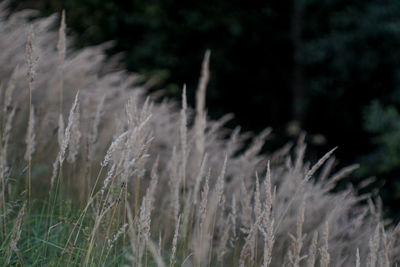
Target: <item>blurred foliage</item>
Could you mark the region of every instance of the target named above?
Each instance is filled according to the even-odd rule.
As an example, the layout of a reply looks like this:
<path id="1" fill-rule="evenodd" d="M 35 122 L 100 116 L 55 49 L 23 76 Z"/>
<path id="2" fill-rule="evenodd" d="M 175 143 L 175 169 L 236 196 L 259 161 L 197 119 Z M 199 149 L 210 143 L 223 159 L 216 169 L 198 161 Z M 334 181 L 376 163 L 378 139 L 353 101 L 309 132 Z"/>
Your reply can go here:
<path id="1" fill-rule="evenodd" d="M 140 1 L 70 0 L 66 1 L 48 0 L 14 0 L 11 7 L 20 9 L 27 7 L 38 8 L 46 15 L 65 9 L 67 14 L 67 24 L 77 35 L 76 46 L 96 44 L 109 40 L 115 40 L 115 46 L 108 52 L 112 54 L 123 52 L 123 58 L 129 69 L 150 76 L 156 75 L 160 82 L 155 89 L 164 88 L 168 96 L 179 96 L 183 82 L 188 85 L 188 99 L 193 103 L 202 57 L 206 49 L 211 49 L 211 79 L 207 94 L 207 105 L 209 113 L 213 119 L 231 111 L 236 115 L 231 125 L 242 125 L 245 130 L 259 131 L 268 125 L 276 129 L 276 142 L 271 145 L 277 147 L 287 140 L 284 134 L 285 123 L 297 119 L 303 129 L 327 141 L 313 147 L 312 151 L 319 155 L 334 146 L 339 145 L 338 156 L 344 166 L 361 158 L 372 175 L 377 175 L 379 179 L 388 179 L 397 175 L 400 141 L 396 108 L 400 106 L 400 2 L 396 0 L 334 0 L 250 1 L 228 0 L 210 1 L 156 0 Z M 392 182 L 388 182 L 388 186 L 383 189 L 383 199 L 392 206 L 394 211 L 400 212 L 400 208 L 393 203 L 399 200 L 400 188 L 390 187 L 391 192 L 385 191 Z M 375 102 L 369 106 L 373 99 L 379 99 L 383 106 Z M 363 126 L 363 115 L 367 119 Z"/>
<path id="2" fill-rule="evenodd" d="M 386 173 L 392 170 L 400 167 L 400 118 L 397 109 L 393 106 L 383 107 L 378 101 L 374 101 L 366 110 L 365 115 L 365 126 L 366 130 L 375 135 L 373 142 L 376 146 L 376 151 L 372 153 L 368 158 L 368 159 L 375 164 L 371 164 L 366 165 L 365 168 L 373 168 L 375 173 Z"/>
<path id="3" fill-rule="evenodd" d="M 371 140 L 374 146 L 370 153 L 362 156 L 359 160 L 363 163 L 357 174 L 360 178 L 372 174 L 376 176 L 381 188 L 381 195 L 386 205 L 393 208 L 385 211 L 391 216 L 399 220 L 400 218 L 397 212 L 398 202 L 400 198 L 400 116 L 397 108 L 393 105 L 383 106 L 379 101 L 375 100 L 368 106 L 364 110 L 364 127 L 372 136 Z"/>

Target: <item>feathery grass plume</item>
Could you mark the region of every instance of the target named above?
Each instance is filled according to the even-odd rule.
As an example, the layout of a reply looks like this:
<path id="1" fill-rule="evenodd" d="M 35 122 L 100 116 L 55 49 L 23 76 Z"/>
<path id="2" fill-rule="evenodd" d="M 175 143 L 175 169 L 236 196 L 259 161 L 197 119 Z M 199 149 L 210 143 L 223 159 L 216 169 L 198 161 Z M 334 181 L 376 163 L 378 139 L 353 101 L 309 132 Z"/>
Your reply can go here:
<path id="1" fill-rule="evenodd" d="M 390 262 L 389 249 L 390 249 L 388 245 L 387 235 L 385 231 L 384 225 L 382 224 L 381 228 L 382 234 L 381 232 L 382 238 L 382 246 L 381 261 L 381 265 L 384 267 L 388 267 L 390 266 Z"/>
<path id="2" fill-rule="evenodd" d="M 226 154 L 227 154 L 229 158 L 233 157 L 235 152 L 237 152 L 241 147 L 240 148 L 241 143 L 240 141 L 242 136 L 241 136 L 240 132 L 241 128 L 239 127 L 237 127 L 233 129 L 233 130 L 229 137 L 229 138 L 226 144 Z"/>
<path id="3" fill-rule="evenodd" d="M 26 51 L 27 71 L 28 82 L 29 96 L 29 106 L 33 105 L 32 104 L 32 92 L 34 89 L 34 84 L 36 76 L 37 63 L 38 59 L 36 56 L 35 45 L 34 47 L 34 42 L 35 34 L 34 36 L 33 26 L 31 25 L 29 29 L 28 41 L 26 47 Z"/>
<path id="4" fill-rule="evenodd" d="M 60 160 L 60 158 L 58 155 L 53 163 L 52 168 L 52 175 L 50 179 L 50 187 L 49 194 L 51 194 L 52 190 L 53 189 L 55 180 L 57 176 Z"/>
<path id="5" fill-rule="evenodd" d="M 228 122 L 233 119 L 234 115 L 229 113 L 227 114 L 222 116 L 222 117 L 215 121 L 209 121 L 207 127 L 208 125 L 208 129 L 209 130 L 205 131 L 205 136 L 206 144 L 205 142 L 206 147 L 215 142 L 218 141 L 219 132 L 228 129 L 224 129 L 224 125 Z"/>
<path id="6" fill-rule="evenodd" d="M 30 108 L 29 117 L 28 128 L 26 137 L 25 141 L 27 146 L 26 151 L 24 157 L 25 160 L 28 161 L 28 168 L 26 180 L 27 197 L 28 201 L 28 207 L 30 207 L 31 203 L 32 185 L 31 182 L 31 164 L 32 156 L 35 151 L 35 144 L 36 146 L 35 137 L 35 122 L 34 107 L 31 102 L 31 99 L 30 101 Z M 30 85 L 30 94 L 32 89 Z"/>
<path id="7" fill-rule="evenodd" d="M 305 184 L 315 173 L 325 162 L 326 160 L 330 158 L 330 157 L 337 148 L 338 147 L 335 147 L 328 152 L 320 159 L 319 159 L 317 163 L 313 165 L 313 166 L 307 173 L 304 179 L 303 180 L 302 184 Z"/>
<path id="8" fill-rule="evenodd" d="M 205 169 L 205 167 L 207 163 L 208 154 L 206 153 L 205 153 L 202 160 L 198 173 L 195 179 L 195 183 L 193 193 L 193 204 L 196 205 L 197 205 L 198 201 L 198 197 L 200 188 L 201 181 L 204 175 Z"/>
<path id="9" fill-rule="evenodd" d="M 254 262 L 254 258 L 255 238 L 256 236 L 264 214 L 262 213 L 256 220 L 255 222 L 251 228 L 245 240 L 245 242 L 240 253 L 239 264 L 240 267 L 244 267 L 245 265 L 246 259 L 250 262 L 250 266 L 253 266 Z"/>
<path id="10" fill-rule="evenodd" d="M 389 242 L 388 241 L 388 246 L 392 252 L 394 250 L 396 246 L 396 242 L 398 242 L 400 233 L 400 224 L 397 224 L 395 228 L 391 228 Z M 392 253 L 388 254 L 391 256 L 392 256 Z M 391 261 L 393 261 L 392 259 Z"/>
<path id="11" fill-rule="evenodd" d="M 298 139 L 297 144 L 294 151 L 295 156 L 295 160 L 293 170 L 292 170 L 295 174 L 299 173 L 304 161 L 304 157 L 307 145 L 305 143 L 305 136 L 306 136 L 305 132 L 301 132 L 299 135 Z"/>
<path id="12" fill-rule="evenodd" d="M 9 80 L 7 87 L 5 91 L 3 105 L 3 128 L 6 121 L 6 114 L 9 114 L 15 107 L 12 106 L 13 99 L 13 95 L 15 90 L 16 85 L 17 72 L 19 72 L 19 70 L 18 66 L 16 67 L 15 67 Z"/>
<path id="13" fill-rule="evenodd" d="M 80 144 L 80 140 L 82 135 L 79 128 L 80 128 L 80 112 L 79 103 L 78 103 L 73 114 L 74 118 L 73 119 L 73 123 L 71 128 L 71 132 L 69 144 L 69 148 L 67 160 L 70 164 L 76 161 L 76 158 L 79 152 Z"/>
<path id="14" fill-rule="evenodd" d="M 12 126 L 12 121 L 15 114 L 15 108 L 13 108 L 11 112 L 7 115 L 7 119 L 4 127 L 2 135 L 2 139 L 0 142 L 0 150 L 1 148 L 0 155 L 0 186 L 1 190 L 0 195 L 0 200 L 3 206 L 4 205 L 5 205 L 6 189 L 7 184 L 8 186 L 9 178 L 9 168 L 7 160 L 8 148 L 10 136 L 10 134 Z M 5 215 L 5 206 L 4 207 L 3 211 Z"/>
<path id="15" fill-rule="evenodd" d="M 218 213 L 222 215 L 225 214 L 225 197 L 224 193 L 225 181 L 225 177 L 227 161 L 227 155 L 225 155 L 225 157 L 220 175 L 218 177 L 215 186 L 215 190 L 211 199 L 210 205 L 214 206 L 213 211 L 215 208 L 215 212 L 218 208 L 220 209 L 220 213 Z M 212 219 L 211 220 L 211 228 L 210 230 L 212 235 L 213 235 L 215 231 L 215 227 L 218 221 L 218 220 L 222 222 L 226 219 L 222 217 L 224 216 L 218 216 L 218 219 L 217 217 L 217 213 L 214 214 L 211 214 Z M 213 249 L 213 240 L 214 239 L 210 238 L 210 248 Z M 209 265 L 211 261 L 212 252 L 211 250 L 209 253 Z"/>
<path id="16" fill-rule="evenodd" d="M 23 265 L 23 261 L 18 249 L 17 244 L 20 238 L 22 230 L 21 227 L 22 223 L 22 219 L 24 215 L 25 211 L 26 203 L 25 201 L 24 203 L 18 214 L 12 231 L 10 244 L 8 253 L 7 266 L 10 262 L 11 256 L 11 249 L 18 257 L 21 265 Z"/>
<path id="17" fill-rule="evenodd" d="M 15 79 L 17 68 L 15 68 L 9 81 L 5 92 L 3 106 L 3 114 L 2 130 L 0 144 L 0 185 L 1 187 L 0 198 L 3 209 L 3 219 L 4 221 L 3 226 L 6 227 L 5 219 L 6 209 L 5 204 L 6 191 L 6 187 L 8 183 L 9 177 L 9 168 L 7 160 L 8 148 L 11 135 L 12 125 L 13 119 L 17 108 L 12 106 L 14 89 L 15 89 Z"/>
<path id="18" fill-rule="evenodd" d="M 281 148 L 271 154 L 270 159 L 271 163 L 276 164 L 278 165 L 282 163 L 289 154 L 293 146 L 293 142 L 289 142 Z"/>
<path id="19" fill-rule="evenodd" d="M 265 195 L 264 214 L 262 223 L 263 227 L 260 227 L 260 231 L 261 231 L 264 237 L 264 246 L 263 263 L 263 267 L 267 267 L 270 266 L 272 258 L 272 254 L 275 241 L 274 226 L 274 219 L 272 211 L 273 203 L 275 198 L 272 194 L 271 189 L 271 179 L 270 160 L 267 163 L 267 169 L 265 181 L 264 180 Z"/>
<path id="20" fill-rule="evenodd" d="M 70 110 L 67 127 L 66 127 L 63 140 L 61 149 L 59 153 L 59 158 L 60 158 L 59 162 L 62 166 L 65 157 L 66 150 L 70 144 L 71 138 L 72 130 L 75 124 L 77 124 L 75 113 L 78 105 L 79 97 L 79 91 L 75 94 L 75 99 Z"/>
<path id="21" fill-rule="evenodd" d="M 216 196 L 217 196 L 216 205 L 221 206 L 222 206 L 225 200 L 224 199 L 224 192 L 225 180 L 225 176 L 227 164 L 227 156 L 225 156 L 222 169 L 220 175 L 218 176 L 215 188 Z"/>
<path id="22" fill-rule="evenodd" d="M 181 218 L 181 215 L 179 215 L 176 223 L 175 230 L 172 243 L 172 250 L 170 258 L 170 264 L 169 266 L 171 267 L 175 266 L 176 261 L 175 256 L 177 248 L 177 244 L 179 231 L 179 227 Z"/>
<path id="23" fill-rule="evenodd" d="M 258 174 L 256 171 L 256 188 L 254 198 L 254 212 L 256 219 L 261 213 L 262 209 L 260 195 L 260 187 Z"/>
<path id="24" fill-rule="evenodd" d="M 265 143 L 266 138 L 271 134 L 272 130 L 271 128 L 266 128 L 254 138 L 253 138 L 252 142 L 249 147 L 244 153 L 243 158 L 245 159 L 249 159 L 257 156 L 261 150 Z"/>
<path id="25" fill-rule="evenodd" d="M 35 58 L 34 43 L 33 25 L 29 29 L 28 42 L 26 46 L 26 59 L 28 70 L 27 74 L 28 76 L 29 100 L 29 118 L 27 135 L 25 140 L 27 146 L 26 151 L 24 157 L 27 162 L 28 160 L 28 168 L 27 183 L 29 206 L 30 208 L 31 200 L 31 195 L 32 191 L 31 184 L 31 167 L 32 155 L 35 151 L 35 119 L 34 108 L 32 102 L 32 92 L 34 88 L 35 79 L 36 71 L 37 66 L 36 65 L 37 58 Z"/>
<path id="26" fill-rule="evenodd" d="M 206 175 L 205 181 L 202 192 L 201 193 L 201 200 L 199 218 L 200 216 L 200 228 L 202 228 L 202 226 L 204 223 L 206 219 L 207 209 L 208 202 L 209 186 L 209 182 L 211 174 L 211 169 L 209 169 L 208 172 L 207 177 Z"/>
<path id="27" fill-rule="evenodd" d="M 26 137 L 25 142 L 27 146 L 26 151 L 24 157 L 25 160 L 30 162 L 33 154 L 35 151 L 35 144 L 36 146 L 35 137 L 35 122 L 34 107 L 32 104 L 31 106 L 29 118 L 28 128 Z"/>
<path id="28" fill-rule="evenodd" d="M 225 219 L 223 233 L 221 237 L 220 241 L 218 245 L 217 252 L 217 260 L 220 266 L 224 265 L 223 264 L 223 260 L 225 255 L 229 250 L 228 246 L 228 242 L 230 237 L 231 225 L 230 218 L 228 217 Z"/>
<path id="29" fill-rule="evenodd" d="M 300 182 L 295 188 L 293 193 L 291 193 L 290 199 L 283 209 L 282 207 L 283 212 L 281 212 L 280 216 L 277 221 L 277 228 L 281 227 L 283 220 L 289 211 L 293 204 L 295 200 L 295 196 L 303 191 L 305 186 L 310 179 L 315 173 L 324 163 L 330 157 L 337 147 L 326 153 L 322 158 L 318 160 L 318 162 L 314 164 L 304 176 Z M 300 141 L 300 145 L 298 145 L 296 162 L 298 162 L 298 158 L 303 158 L 304 152 L 302 148 L 303 147 L 302 142 L 304 141 Z M 299 175 L 301 167 L 293 167 L 289 165 L 288 168 L 291 169 L 291 174 L 297 176 Z M 287 161 L 287 165 L 291 162 Z M 300 164 L 299 162 L 295 164 Z M 301 138 L 301 140 L 303 139 L 305 138 Z M 290 160 L 290 158 L 287 159 Z"/>
<path id="30" fill-rule="evenodd" d="M 238 238 L 237 235 L 237 216 L 236 201 L 236 197 L 234 193 L 232 196 L 231 212 L 229 213 L 229 217 L 231 222 L 232 228 L 232 237 L 231 235 L 230 243 L 231 247 L 234 247 L 235 245 L 234 243 L 236 242 Z"/>
<path id="31" fill-rule="evenodd" d="M 262 267 L 266 267 L 270 266 L 272 258 L 272 254 L 275 241 L 274 230 L 274 219 L 272 218 L 267 218 L 271 216 L 268 216 L 266 211 L 264 211 L 263 226 L 258 229 L 262 232 L 264 239 L 264 246 L 263 263 Z"/>
<path id="32" fill-rule="evenodd" d="M 128 224 L 123 224 L 118 231 L 114 234 L 112 238 L 107 240 L 108 250 L 110 250 L 114 245 L 117 241 L 121 235 L 124 235 L 127 228 Z"/>
<path id="33" fill-rule="evenodd" d="M 158 166 L 159 162 L 159 158 L 157 157 L 153 165 L 150 175 L 151 177 L 150 184 L 146 192 L 145 198 L 146 200 L 146 211 L 145 216 L 146 228 L 146 238 L 149 239 L 150 235 L 151 215 L 152 212 L 154 208 L 155 195 L 156 189 L 158 182 L 159 177 L 157 173 Z"/>
<path id="34" fill-rule="evenodd" d="M 182 102 L 180 131 L 181 147 L 182 159 L 182 163 L 180 166 L 180 180 L 182 180 L 184 193 L 185 193 L 186 187 L 186 178 L 187 156 L 187 110 L 186 89 L 186 85 L 184 85 L 182 95 Z"/>
<path id="35" fill-rule="evenodd" d="M 147 210 L 146 201 L 146 197 L 145 195 L 142 199 L 142 203 L 140 207 L 138 223 L 137 229 L 138 235 L 138 248 L 139 246 L 138 259 L 140 263 L 142 261 L 143 253 L 145 252 L 150 233 L 149 234 L 150 228 L 149 222 L 146 217 Z"/>
<path id="36" fill-rule="evenodd" d="M 313 235 L 313 236 L 309 249 L 308 257 L 307 262 L 307 266 L 310 267 L 314 267 L 315 265 L 316 255 L 317 251 L 318 239 L 318 233 L 316 230 Z"/>
<path id="37" fill-rule="evenodd" d="M 240 195 L 241 197 L 239 201 L 241 209 L 240 219 L 242 232 L 247 233 L 251 230 L 252 224 L 252 212 L 253 210 L 251 206 L 251 201 L 253 192 L 251 191 L 247 191 L 246 186 L 244 180 L 242 180 L 240 191 Z"/>
<path id="38" fill-rule="evenodd" d="M 1 147 L 0 156 L 0 190 L 1 188 L 0 195 L 0 202 L 2 207 L 3 215 L 3 228 L 5 233 L 7 231 L 6 220 L 6 188 L 9 184 L 10 176 L 10 169 L 7 160 L 8 148 L 13 117 L 14 117 L 16 108 L 14 107 L 11 112 L 7 116 L 6 122 L 2 134 L 2 139 L 0 142 L 0 149 Z M 8 192 L 11 191 L 9 187 Z"/>
<path id="39" fill-rule="evenodd" d="M 195 213 L 198 209 L 193 209 L 193 203 L 192 201 L 193 197 L 193 193 L 191 189 L 186 195 L 186 199 L 183 204 L 183 209 L 181 213 L 182 214 L 181 223 L 181 238 L 183 241 L 183 251 L 185 251 L 186 252 L 189 247 L 190 243 L 186 242 L 187 241 L 191 239 L 192 237 L 193 229 L 197 226 L 194 224 L 195 220 Z"/>
<path id="40" fill-rule="evenodd" d="M 157 169 L 158 167 L 158 157 L 153 165 L 151 172 L 151 179 L 150 184 L 147 190 L 145 195 L 142 200 L 142 206 L 140 211 L 139 220 L 139 226 L 140 232 L 144 238 L 145 242 L 147 243 L 150 237 L 151 215 L 151 213 L 154 208 L 154 196 L 156 188 L 158 181 Z"/>
<path id="41" fill-rule="evenodd" d="M 109 170 L 107 174 L 105 180 L 104 178 L 103 186 L 100 191 L 103 196 L 106 189 L 107 189 L 111 181 L 114 176 L 114 172 L 116 167 L 116 164 L 114 163 Z"/>
<path id="42" fill-rule="evenodd" d="M 178 161 L 176 152 L 176 148 L 174 145 L 172 152 L 172 157 L 170 163 L 171 164 L 170 169 L 170 178 L 168 182 L 172 192 L 170 196 L 171 198 L 171 207 L 173 211 L 173 217 L 175 221 L 178 219 L 180 208 L 180 203 L 179 199 L 180 199 L 179 191 L 181 182 L 180 177 L 178 174 Z"/>
<path id="43" fill-rule="evenodd" d="M 63 116 L 62 114 L 59 114 L 58 126 L 57 135 L 58 139 L 57 139 L 60 150 L 62 147 L 62 143 L 63 145 L 65 126 Z"/>
<path id="44" fill-rule="evenodd" d="M 319 177 L 318 175 L 318 180 L 322 181 L 326 181 L 328 177 L 331 173 L 333 169 L 336 162 L 336 159 L 334 155 L 327 160 L 320 172 Z"/>
<path id="45" fill-rule="evenodd" d="M 203 194 L 202 199 L 203 214 L 201 214 L 200 220 L 196 220 L 196 226 L 195 230 L 194 235 L 191 241 L 191 249 L 194 255 L 194 261 L 196 266 L 210 265 L 214 253 L 213 249 L 217 247 L 213 243 L 213 239 L 217 233 L 215 230 L 215 220 L 217 213 L 218 206 L 217 203 L 217 198 L 215 194 L 208 194 L 207 198 L 205 198 L 205 194 Z M 207 177 L 205 183 L 208 183 L 209 177 Z M 203 192 L 209 191 L 206 187 Z M 208 200 L 206 201 L 204 200 L 208 198 Z"/>
<path id="46" fill-rule="evenodd" d="M 102 167 L 106 167 L 109 163 L 112 157 L 113 153 L 117 150 L 119 146 L 121 146 L 128 134 L 128 131 L 126 131 L 121 134 L 113 141 L 109 147 L 103 160 L 101 164 Z"/>
<path id="47" fill-rule="evenodd" d="M 293 235 L 289 233 L 289 235 L 292 240 L 292 244 L 293 250 L 289 250 L 289 260 L 293 267 L 299 267 L 300 265 L 300 261 L 306 257 L 301 255 L 301 250 L 303 246 L 303 238 L 304 240 L 303 231 L 304 216 L 305 208 L 305 198 L 303 198 L 298 215 L 297 219 L 296 228 L 296 236 Z"/>
<path id="48" fill-rule="evenodd" d="M 161 255 L 162 241 L 162 237 L 161 232 L 159 232 L 159 236 L 158 247 L 158 254 Z"/>
<path id="49" fill-rule="evenodd" d="M 29 93 L 29 118 L 27 135 L 26 140 L 27 147 L 26 152 L 23 158 L 28 161 L 28 167 L 27 184 L 29 205 L 31 201 L 31 191 L 32 193 L 31 184 L 31 164 L 32 154 L 34 153 L 35 149 L 34 117 L 34 108 L 32 102 L 32 92 L 34 89 L 35 75 L 36 77 L 37 60 L 34 49 L 34 39 L 33 26 L 31 25 L 29 30 L 29 34 L 26 49 L 27 72 Z"/>
<path id="50" fill-rule="evenodd" d="M 205 52 L 204 58 L 202 64 L 201 74 L 198 86 L 196 93 L 196 111 L 195 124 L 194 126 L 196 138 L 195 138 L 197 153 L 198 151 L 199 158 L 202 158 L 205 150 L 205 139 L 206 117 L 205 107 L 206 95 L 206 91 L 207 85 L 209 81 L 210 76 L 209 69 L 210 49 Z"/>
<path id="51" fill-rule="evenodd" d="M 128 232 L 131 251 L 130 259 L 132 263 L 132 266 L 139 266 L 138 262 L 137 261 L 137 256 L 136 254 L 138 250 L 137 245 L 137 237 L 135 228 L 135 224 L 131 208 L 129 204 L 129 202 L 125 202 L 125 206 L 126 214 L 128 221 Z"/>
<path id="52" fill-rule="evenodd" d="M 265 193 L 266 197 L 265 204 L 266 219 L 269 220 L 272 215 L 272 209 L 274 198 L 272 193 L 271 176 L 270 161 L 267 162 L 267 167 L 266 178 L 264 183 Z M 268 223 L 264 221 L 264 225 L 267 225 Z"/>
<path id="53" fill-rule="evenodd" d="M 320 262 L 320 266 L 323 267 L 328 267 L 330 262 L 330 255 L 328 251 L 328 247 L 329 231 L 329 224 L 327 220 L 325 223 L 325 225 L 323 231 L 323 244 L 321 248 L 320 249 L 320 256 L 321 254 Z"/>
<path id="54" fill-rule="evenodd" d="M 358 169 L 360 165 L 358 164 L 355 164 L 345 167 L 330 177 L 329 181 L 327 181 L 325 188 L 326 192 L 330 191 L 332 189 L 336 186 L 337 182 L 346 177 L 351 173 Z"/>
<path id="55" fill-rule="evenodd" d="M 370 213 L 377 218 L 380 216 L 379 211 L 375 206 L 375 204 L 373 202 L 372 197 L 369 197 L 368 200 L 367 200 Z"/>
<path id="56" fill-rule="evenodd" d="M 370 238 L 369 245 L 369 252 L 367 262 L 367 267 L 374 267 L 376 266 L 379 248 L 380 238 L 380 225 L 379 223 L 376 227 L 374 235 Z"/>

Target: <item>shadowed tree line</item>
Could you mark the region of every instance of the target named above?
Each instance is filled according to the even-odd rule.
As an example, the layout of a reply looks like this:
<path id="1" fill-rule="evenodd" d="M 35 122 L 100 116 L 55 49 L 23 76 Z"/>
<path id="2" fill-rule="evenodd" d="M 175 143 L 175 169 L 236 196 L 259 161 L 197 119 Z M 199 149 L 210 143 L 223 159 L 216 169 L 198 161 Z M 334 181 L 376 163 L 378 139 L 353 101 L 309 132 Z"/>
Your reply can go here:
<path id="1" fill-rule="evenodd" d="M 38 1 L 11 1 L 12 10 L 30 7 L 40 9 L 45 16 L 65 9 L 67 14 L 67 24 L 76 37 L 76 47 L 98 44 L 110 40 L 116 41 L 108 52 L 112 55 L 123 51 L 122 60 L 131 71 L 139 72 L 157 82 L 153 90 L 164 89 L 167 96 L 180 97 L 183 82 L 187 84 L 189 102 L 193 101 L 202 57 L 206 49 L 211 49 L 211 79 L 207 94 L 208 114 L 215 119 L 228 112 L 233 112 L 235 117 L 230 126 L 241 125 L 244 130 L 259 131 L 267 126 L 275 128 L 275 137 L 269 145 L 274 148 L 287 141 L 290 135 L 287 131 L 287 124 L 292 121 L 290 129 L 299 127 L 308 132 L 311 145 L 310 153 L 316 157 L 334 146 L 339 146 L 338 157 L 343 165 L 361 161 L 361 168 L 354 176 L 353 182 L 359 182 L 362 176 L 377 176 L 378 181 L 375 186 L 380 187 L 385 205 L 393 207 L 389 213 L 393 216 L 400 211 L 396 204 L 400 197 L 400 118 L 398 112 L 400 105 L 400 3 L 395 0 L 346 1 L 342 0 L 244 1 L 233 0 L 205 1 L 160 0 L 138 1 L 71 0 L 67 1 L 42 0 Z"/>

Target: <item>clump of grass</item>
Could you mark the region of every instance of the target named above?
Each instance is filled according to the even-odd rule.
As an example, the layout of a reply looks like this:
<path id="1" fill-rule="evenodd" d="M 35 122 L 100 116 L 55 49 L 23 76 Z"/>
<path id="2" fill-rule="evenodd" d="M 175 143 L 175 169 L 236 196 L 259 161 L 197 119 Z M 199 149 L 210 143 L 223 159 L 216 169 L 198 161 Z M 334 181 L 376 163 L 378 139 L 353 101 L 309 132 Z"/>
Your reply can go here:
<path id="1" fill-rule="evenodd" d="M 51 29 L 58 16 L 27 21 L 32 11 L 24 11 L 7 16 L 4 1 L 0 6 L 0 43 L 0 61 L 9 63 L 0 65 L 0 84 L 9 84 L 0 94 L 0 102 L 5 106 L 0 110 L 1 134 L 0 155 L 1 229 L 0 262 L 4 265 L 95 266 L 299 266 L 393 266 L 400 263 L 400 227 L 394 227 L 382 220 L 379 202 L 372 195 L 358 196 L 351 186 L 341 192 L 330 192 L 334 185 L 357 166 L 352 166 L 332 173 L 334 148 L 312 166 L 304 158 L 306 145 L 302 134 L 295 146 L 288 145 L 268 156 L 259 153 L 272 129 L 267 129 L 253 138 L 250 147 L 243 148 L 248 135 L 237 129 L 229 133 L 223 126 L 230 116 L 213 121 L 207 119 L 205 108 L 205 92 L 210 73 L 209 62 L 210 52 L 206 52 L 201 71 L 195 110 L 187 106 L 185 86 L 183 90 L 181 108 L 173 101 L 154 102 L 144 89 L 134 85 L 141 77 L 119 71 L 110 71 L 112 62 L 106 62 L 103 52 L 106 45 L 71 52 L 65 32 L 65 13 L 61 14 L 61 25 L 58 33 Z M 28 153 L 25 144 L 20 143 L 27 135 Z M 29 28 L 35 42 L 26 36 Z M 30 48 L 38 55 L 30 58 Z M 23 56 L 28 42 L 27 57 Z M 362 204 L 366 198 L 370 205 Z M 68 118 L 65 128 L 64 118 Z"/>

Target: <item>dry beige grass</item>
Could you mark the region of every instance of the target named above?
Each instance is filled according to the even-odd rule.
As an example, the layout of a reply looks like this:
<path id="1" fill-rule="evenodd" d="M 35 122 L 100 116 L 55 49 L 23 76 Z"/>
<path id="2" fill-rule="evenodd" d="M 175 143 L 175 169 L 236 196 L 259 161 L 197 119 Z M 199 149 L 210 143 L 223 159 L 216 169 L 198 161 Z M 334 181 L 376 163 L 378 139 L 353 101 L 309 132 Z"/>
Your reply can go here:
<path id="1" fill-rule="evenodd" d="M 295 148 L 286 147 L 270 155 L 258 154 L 271 130 L 267 129 L 253 139 L 253 143 L 240 154 L 247 136 L 236 130 L 230 132 L 222 127 L 228 116 L 218 121 L 207 120 L 205 109 L 205 94 L 208 77 L 209 51 L 204 58 L 195 110 L 187 107 L 185 88 L 183 93 L 181 110 L 173 101 L 154 102 L 145 95 L 145 88 L 133 85 L 141 77 L 121 71 L 113 71 L 113 62 L 106 60 L 102 51 L 107 45 L 72 51 L 67 45 L 63 15 L 59 34 L 51 30 L 57 20 L 57 16 L 34 20 L 31 28 L 36 37 L 27 43 L 36 51 L 35 75 L 28 56 L 28 68 L 25 62 L 25 48 L 29 26 L 27 19 L 33 11 L 23 11 L 7 17 L 4 6 L 0 6 L 0 63 L 0 82 L 9 86 L 0 93 L 2 137 L 0 165 L 2 214 L 6 215 L 6 202 L 12 201 L 10 191 L 17 185 L 11 182 L 9 168 L 23 159 L 24 147 L 19 140 L 28 133 L 28 141 L 35 137 L 35 150 L 27 148 L 32 170 L 33 192 L 36 186 L 60 183 L 66 198 L 78 195 L 83 211 L 64 246 L 63 253 L 76 243 L 82 233 L 80 222 L 90 213 L 93 220 L 88 236 L 88 247 L 80 263 L 86 265 L 94 264 L 98 250 L 107 257 L 118 238 L 130 241 L 131 253 L 128 257 L 133 266 L 164 265 L 207 266 L 392 266 L 400 263 L 399 230 L 382 221 L 379 205 L 364 205 L 360 202 L 370 196 L 358 196 L 350 185 L 341 192 L 331 193 L 332 187 L 355 166 L 331 174 L 334 164 L 333 149 L 312 166 L 304 159 L 305 148 L 304 136 L 300 136 Z M 26 77 L 27 72 L 35 76 L 35 87 L 31 86 Z M 34 175 L 39 164 L 46 167 L 39 175 Z M 64 118 L 68 114 L 68 123 L 64 130 Z M 11 143 L 14 151 L 6 152 Z M 159 245 L 153 242 L 159 238 Z"/>

